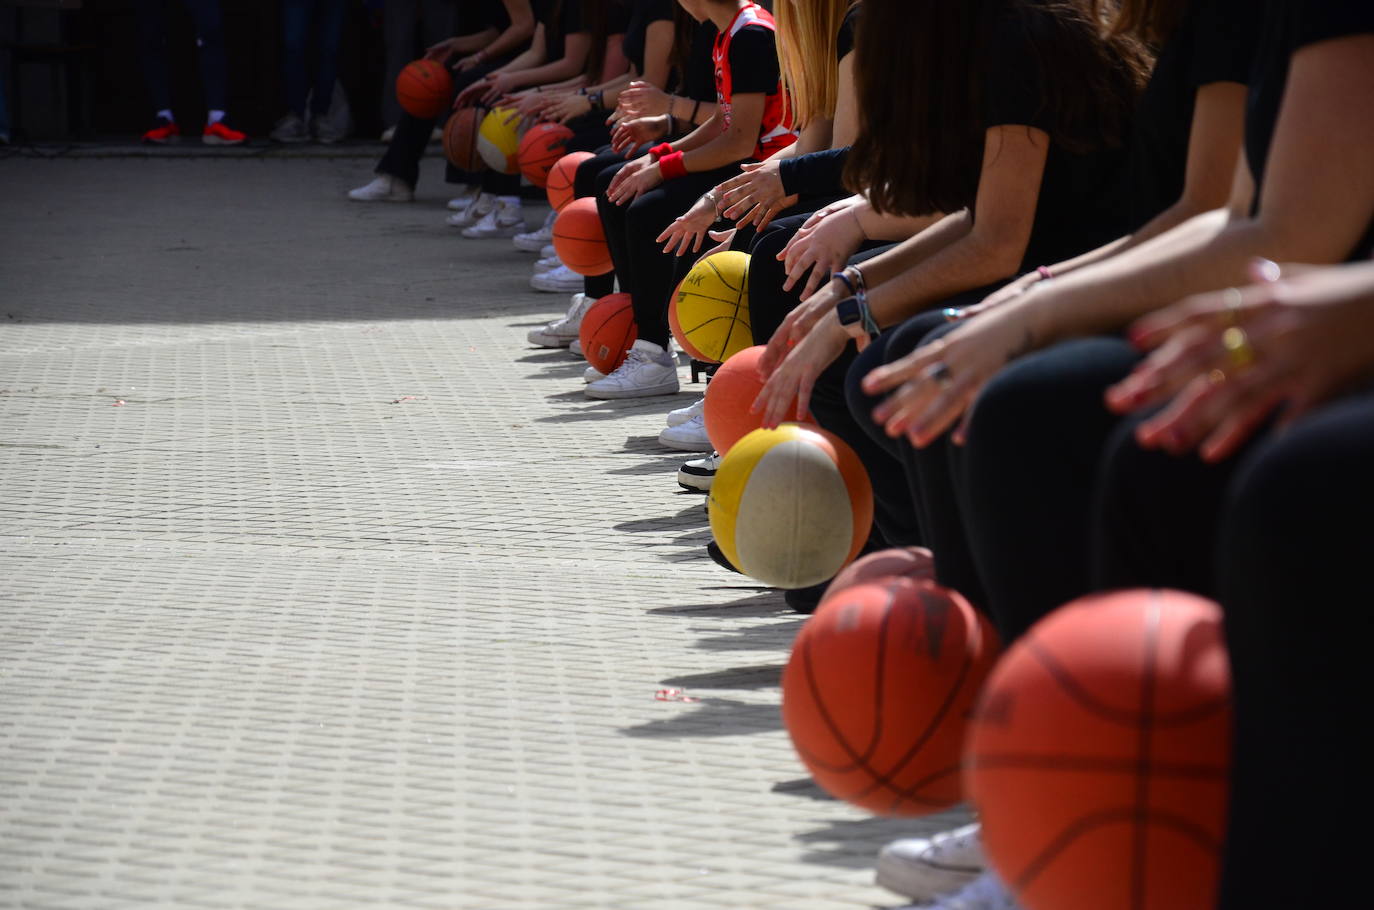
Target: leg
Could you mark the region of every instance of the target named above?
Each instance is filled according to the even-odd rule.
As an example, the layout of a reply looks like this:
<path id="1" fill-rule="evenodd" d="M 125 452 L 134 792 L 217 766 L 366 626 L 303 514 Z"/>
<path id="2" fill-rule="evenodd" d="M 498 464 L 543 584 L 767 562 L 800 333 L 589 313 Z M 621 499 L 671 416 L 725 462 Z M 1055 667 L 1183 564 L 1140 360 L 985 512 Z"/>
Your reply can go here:
<path id="1" fill-rule="evenodd" d="M 316 0 L 315 18 L 316 50 L 316 62 L 312 103 L 312 114 L 323 115 L 329 111 L 337 76 L 338 54 L 347 7 L 345 0 Z"/>
<path id="2" fill-rule="evenodd" d="M 414 58 L 416 49 L 416 30 L 418 19 L 418 5 L 416 0 L 385 0 L 383 12 L 383 29 L 385 48 L 385 72 L 381 106 L 382 120 L 386 126 L 398 125 L 403 113 L 396 98 L 395 85 L 402 68 Z"/>
<path id="3" fill-rule="evenodd" d="M 288 110 L 304 118 L 306 114 L 306 96 L 307 92 L 306 57 L 308 49 L 307 33 L 312 5 L 311 0 L 282 0 L 283 55 L 282 59 L 283 79 Z"/>
<path id="4" fill-rule="evenodd" d="M 138 0 L 137 11 L 140 51 L 145 81 L 153 111 L 169 110 L 171 106 L 169 86 L 169 74 L 167 58 L 167 39 L 166 0 Z"/>
<path id="5" fill-rule="evenodd" d="M 205 96 L 206 107 L 210 111 L 225 111 L 227 103 L 227 60 L 221 11 L 218 0 L 183 0 L 194 21 L 199 47 L 199 65 Z"/>

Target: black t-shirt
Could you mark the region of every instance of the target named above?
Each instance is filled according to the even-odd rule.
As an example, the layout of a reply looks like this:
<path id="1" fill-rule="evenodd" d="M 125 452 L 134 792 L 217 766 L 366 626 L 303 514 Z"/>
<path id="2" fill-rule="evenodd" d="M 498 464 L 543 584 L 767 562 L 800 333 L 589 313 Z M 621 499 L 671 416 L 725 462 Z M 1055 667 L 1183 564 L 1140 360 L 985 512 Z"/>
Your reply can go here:
<path id="1" fill-rule="evenodd" d="M 491 27 L 501 32 L 510 26 L 509 14 L 502 0 L 482 0 L 478 3 L 459 3 L 459 15 L 465 26 L 472 26 L 464 29 L 467 32 L 477 32 Z"/>
<path id="2" fill-rule="evenodd" d="M 1259 35 L 1259 19 L 1254 13 L 1253 0 L 1193 0 L 1181 22 L 1161 48 L 1152 76 L 1138 103 L 1133 129 L 1130 157 L 1131 230 L 1137 229 L 1180 199 L 1184 187 L 1188 152 L 1197 91 L 1200 87 L 1219 82 L 1247 83 Z"/>
<path id="3" fill-rule="evenodd" d="M 731 39 L 729 54 L 730 73 L 733 97 L 745 94 L 773 94 L 777 92 L 780 75 L 775 36 L 773 31 L 761 25 L 753 24 L 742 27 Z"/>
<path id="4" fill-rule="evenodd" d="M 855 6 L 848 11 L 843 20 L 837 39 L 837 60 L 843 60 L 854 48 L 856 40 L 856 32 L 862 10 L 862 6 Z"/>
<path id="5" fill-rule="evenodd" d="M 642 75 L 645 71 L 645 56 L 648 28 L 653 22 L 664 21 L 673 24 L 675 0 L 633 0 L 623 43 L 623 54 L 634 65 L 636 74 Z"/>
<path id="6" fill-rule="evenodd" d="M 709 19 L 697 25 L 693 33 L 683 72 L 679 74 L 674 86 L 676 93 L 706 103 L 716 103 L 716 93 L 714 75 L 713 48 L 718 29 Z"/>
<path id="7" fill-rule="evenodd" d="M 1255 205 L 1257 209 L 1283 95 L 1287 85 L 1291 57 L 1302 48 L 1326 40 L 1374 32 L 1374 4 L 1366 0 L 1266 0 L 1261 36 L 1249 85 L 1245 130 L 1246 159 L 1256 186 Z M 1348 260 L 1368 258 L 1374 246 L 1374 224 L 1372 224 Z"/>
<path id="8" fill-rule="evenodd" d="M 1020 270 L 1080 255 L 1124 234 L 1128 223 L 1127 172 L 1128 149 L 1102 147 L 1086 152 L 1073 152 L 1051 139 L 1041 183 L 1031 235 Z M 1034 46 L 1052 47 L 1059 31 L 1044 17 L 1051 14 L 1031 4 L 1011 4 L 988 29 L 982 49 L 981 111 L 983 128 L 1021 125 L 1041 129 L 1053 137 L 1059 132 L 1043 99 L 1057 87 L 1044 81 Z M 967 203 L 974 212 L 975 199 Z"/>

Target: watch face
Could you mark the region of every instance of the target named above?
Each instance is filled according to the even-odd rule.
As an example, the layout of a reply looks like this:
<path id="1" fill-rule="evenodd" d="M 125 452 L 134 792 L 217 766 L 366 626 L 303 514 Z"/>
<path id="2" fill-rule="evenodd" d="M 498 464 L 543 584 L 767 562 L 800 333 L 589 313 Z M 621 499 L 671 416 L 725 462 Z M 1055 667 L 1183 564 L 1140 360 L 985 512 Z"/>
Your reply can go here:
<path id="1" fill-rule="evenodd" d="M 849 298 L 840 301 L 836 308 L 837 317 L 841 325 L 851 325 L 860 321 L 861 317 L 858 305 L 857 300 L 853 298 Z"/>

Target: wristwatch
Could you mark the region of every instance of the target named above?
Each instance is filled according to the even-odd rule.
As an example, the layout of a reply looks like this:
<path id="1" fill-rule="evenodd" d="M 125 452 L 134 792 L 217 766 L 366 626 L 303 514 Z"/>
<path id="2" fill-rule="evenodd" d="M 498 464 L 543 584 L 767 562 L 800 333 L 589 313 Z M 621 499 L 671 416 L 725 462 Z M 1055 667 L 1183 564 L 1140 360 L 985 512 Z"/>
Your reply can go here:
<path id="1" fill-rule="evenodd" d="M 858 334 L 850 327 L 857 326 L 862 331 L 867 333 L 870 339 L 876 338 L 880 334 L 880 330 L 868 311 L 867 307 L 856 297 L 849 297 L 839 302 L 836 307 L 836 313 L 839 323 L 851 334 Z"/>

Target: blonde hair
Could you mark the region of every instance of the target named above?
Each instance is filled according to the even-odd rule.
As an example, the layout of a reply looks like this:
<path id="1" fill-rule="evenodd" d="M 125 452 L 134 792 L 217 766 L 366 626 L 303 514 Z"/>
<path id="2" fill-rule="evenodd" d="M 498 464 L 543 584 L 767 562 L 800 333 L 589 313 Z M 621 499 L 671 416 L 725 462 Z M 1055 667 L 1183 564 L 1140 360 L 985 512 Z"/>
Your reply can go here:
<path id="1" fill-rule="evenodd" d="M 844 18 L 858 0 L 776 0 L 774 12 L 778 33 L 778 53 L 785 98 L 796 127 L 803 127 L 818 119 L 832 119 L 837 105 L 838 85 L 837 37 Z"/>

